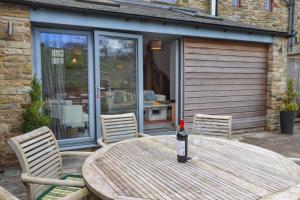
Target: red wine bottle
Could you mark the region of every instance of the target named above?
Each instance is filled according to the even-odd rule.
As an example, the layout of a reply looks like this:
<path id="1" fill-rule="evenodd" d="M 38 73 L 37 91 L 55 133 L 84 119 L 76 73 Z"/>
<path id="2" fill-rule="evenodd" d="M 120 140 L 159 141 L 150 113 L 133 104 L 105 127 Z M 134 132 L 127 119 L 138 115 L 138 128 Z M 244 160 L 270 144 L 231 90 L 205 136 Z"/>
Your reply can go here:
<path id="1" fill-rule="evenodd" d="M 188 134 L 185 130 L 184 124 L 184 120 L 180 120 L 180 124 L 179 129 L 177 133 L 177 141 L 176 145 L 177 153 L 177 160 L 179 163 L 183 163 L 187 162 L 188 154 Z"/>

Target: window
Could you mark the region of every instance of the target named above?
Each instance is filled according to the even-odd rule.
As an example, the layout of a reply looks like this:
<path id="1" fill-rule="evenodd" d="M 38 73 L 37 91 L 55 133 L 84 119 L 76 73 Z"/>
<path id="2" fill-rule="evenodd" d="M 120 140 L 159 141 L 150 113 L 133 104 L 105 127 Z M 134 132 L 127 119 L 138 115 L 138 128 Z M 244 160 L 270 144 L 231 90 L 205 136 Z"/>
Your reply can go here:
<path id="1" fill-rule="evenodd" d="M 57 139 L 60 140 L 65 139 L 89 137 L 89 114 L 88 69 L 88 36 L 83 34 L 68 34 L 45 32 L 40 32 L 41 69 L 43 92 L 43 97 L 46 103 L 46 106 L 51 118 L 51 128 L 54 132 Z"/>
<path id="2" fill-rule="evenodd" d="M 240 7 L 240 0 L 232 0 L 232 6 L 235 7 Z"/>
<path id="3" fill-rule="evenodd" d="M 265 0 L 265 5 L 266 3 L 265 7 L 266 5 L 266 10 L 268 11 L 272 11 L 273 9 L 273 1 L 271 0 Z"/>

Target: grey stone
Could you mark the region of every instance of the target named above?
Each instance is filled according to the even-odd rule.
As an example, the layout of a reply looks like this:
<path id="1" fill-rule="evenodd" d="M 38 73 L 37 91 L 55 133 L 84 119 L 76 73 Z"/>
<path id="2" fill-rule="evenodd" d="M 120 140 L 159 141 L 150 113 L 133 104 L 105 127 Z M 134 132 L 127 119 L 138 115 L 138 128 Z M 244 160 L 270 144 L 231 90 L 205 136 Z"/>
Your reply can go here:
<path id="1" fill-rule="evenodd" d="M 4 123 L 0 123 L 0 134 L 4 134 L 9 132 L 10 128 L 10 126 L 8 124 Z"/>
<path id="2" fill-rule="evenodd" d="M 0 104 L 0 110 L 7 110 L 16 109 L 20 109 L 21 107 L 20 103 L 13 103 L 9 104 Z"/>

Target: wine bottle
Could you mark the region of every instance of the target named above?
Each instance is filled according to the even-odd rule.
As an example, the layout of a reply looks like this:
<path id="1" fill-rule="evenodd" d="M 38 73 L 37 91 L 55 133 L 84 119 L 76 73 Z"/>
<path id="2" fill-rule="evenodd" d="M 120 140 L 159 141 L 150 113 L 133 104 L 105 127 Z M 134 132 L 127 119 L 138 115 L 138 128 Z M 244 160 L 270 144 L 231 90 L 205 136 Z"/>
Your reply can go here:
<path id="1" fill-rule="evenodd" d="M 177 141 L 176 145 L 177 153 L 177 160 L 179 163 L 183 163 L 187 162 L 188 154 L 188 134 L 185 130 L 185 127 L 184 120 L 180 120 L 180 124 L 179 129 L 177 132 Z"/>

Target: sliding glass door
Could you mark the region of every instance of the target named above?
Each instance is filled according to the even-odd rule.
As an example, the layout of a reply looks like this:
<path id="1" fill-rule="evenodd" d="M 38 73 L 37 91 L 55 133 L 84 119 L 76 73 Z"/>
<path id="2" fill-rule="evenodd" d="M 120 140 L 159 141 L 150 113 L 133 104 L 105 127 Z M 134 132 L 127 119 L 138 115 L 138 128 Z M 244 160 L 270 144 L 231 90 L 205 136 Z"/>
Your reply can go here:
<path id="1" fill-rule="evenodd" d="M 104 115 L 128 113 L 135 113 L 139 122 L 143 114 L 141 109 L 142 99 L 138 96 L 142 93 L 139 91 L 143 88 L 141 72 L 142 74 L 142 61 L 140 53 L 141 49 L 141 36 L 108 32 L 96 31 L 95 34 L 95 58 L 96 72 L 95 74 L 97 87 L 96 88 L 96 104 L 98 116 L 102 114 Z M 98 122 L 98 130 L 100 134 L 100 125 Z M 140 128 L 142 131 L 142 124 L 140 124 Z"/>
<path id="2" fill-rule="evenodd" d="M 50 127 L 61 145 L 73 147 L 75 142 L 78 145 L 83 145 L 86 143 L 93 143 L 95 140 L 95 132 L 94 119 L 95 115 L 94 100 L 94 92 L 90 85 L 93 85 L 93 73 L 92 56 L 93 52 L 91 40 L 91 34 L 87 32 L 83 32 L 60 30 L 36 29 L 35 34 L 36 39 L 35 42 L 36 56 L 35 56 L 37 65 L 35 75 L 41 80 L 42 86 L 43 98 L 46 104 L 47 109 L 51 118 L 51 123 Z"/>
<path id="3" fill-rule="evenodd" d="M 47 110 L 51 118 L 51 123 L 50 127 L 55 135 L 61 147 L 66 149 L 70 148 L 89 147 L 96 144 L 96 139 L 101 136 L 100 120 L 99 117 L 102 114 L 111 115 L 109 114 L 136 113 L 139 129 L 143 131 L 143 73 L 142 36 L 129 34 L 95 31 L 94 38 L 90 32 L 53 29 L 36 28 L 34 32 L 35 60 L 34 74 L 40 81 L 42 85 L 43 98 L 45 102 Z"/>

